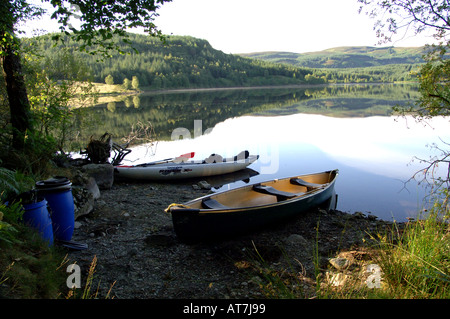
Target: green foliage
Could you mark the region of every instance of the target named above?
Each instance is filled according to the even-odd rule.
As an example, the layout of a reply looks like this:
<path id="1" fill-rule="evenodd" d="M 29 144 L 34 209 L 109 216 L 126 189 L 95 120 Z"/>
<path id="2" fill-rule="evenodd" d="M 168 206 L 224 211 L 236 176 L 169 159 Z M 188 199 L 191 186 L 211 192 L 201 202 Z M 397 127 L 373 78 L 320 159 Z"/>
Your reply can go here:
<path id="1" fill-rule="evenodd" d="M 132 79 L 132 84 L 131 82 L 132 87 L 134 90 L 138 90 L 139 88 L 139 80 L 137 76 L 133 76 Z"/>
<path id="2" fill-rule="evenodd" d="M 190 37 L 173 36 L 168 38 L 165 43 L 137 34 L 130 34 L 129 37 L 139 54 L 129 50 L 127 55 L 113 54 L 110 59 L 99 62 L 95 57 L 87 55 L 80 55 L 82 59 L 92 71 L 94 77 L 94 81 L 103 82 L 106 76 L 111 75 L 118 83 L 122 83 L 125 79 L 136 78 L 141 86 L 152 89 L 247 86 L 303 84 L 392 82 L 397 81 L 415 81 L 417 76 L 411 73 L 424 61 L 418 57 L 423 49 L 396 50 L 392 57 L 387 56 L 381 59 L 382 53 L 378 53 L 377 57 L 371 57 L 360 48 L 357 54 L 342 53 L 338 52 L 332 53 L 341 56 L 343 63 L 334 63 L 332 68 L 327 68 L 326 63 L 308 64 L 292 63 L 281 58 L 275 58 L 275 53 L 270 54 L 248 55 L 254 58 L 227 54 L 213 49 L 207 41 Z M 58 51 L 49 44 L 49 35 L 33 39 L 48 57 Z M 358 64 L 355 55 L 368 58 L 379 62 L 367 64 Z M 64 45 L 78 56 L 77 44 L 67 40 Z M 328 56 L 323 60 L 328 62 L 336 58 Z M 312 59 L 315 55 L 309 55 L 304 59 Z M 128 50 L 124 45 L 123 50 Z"/>
<path id="3" fill-rule="evenodd" d="M 392 41 L 392 36 L 398 33 L 402 28 L 411 29 L 417 34 L 426 30 L 432 32 L 435 39 L 439 40 L 439 44 L 426 47 L 423 51 L 423 59 L 425 63 L 421 67 L 418 73 L 421 97 L 418 101 L 417 107 L 401 108 L 396 109 L 403 113 L 415 113 L 419 118 L 445 115 L 450 115 L 450 90 L 449 86 L 450 68 L 448 50 L 450 46 L 450 42 L 446 40 L 446 36 L 450 29 L 450 23 L 448 17 L 450 6 L 446 1 L 411 0 L 399 1 L 368 0 L 357 0 L 361 3 L 360 12 L 364 10 L 368 15 L 377 19 L 374 28 L 381 43 Z M 401 18 L 401 23 L 397 20 Z"/>
<path id="4" fill-rule="evenodd" d="M 25 299 L 54 299 L 60 297 L 61 291 L 64 291 L 67 275 L 63 266 L 64 261 L 64 257 L 58 250 L 48 247 L 48 243 L 44 242 L 34 230 L 22 224 L 13 225 L 18 231 L 16 235 L 16 240 L 13 245 L 0 241 L 0 298 Z"/>
<path id="5" fill-rule="evenodd" d="M 380 239 L 380 245 L 383 250 L 379 262 L 384 274 L 384 278 L 388 284 L 390 294 L 396 298 L 450 298 L 450 240 L 448 222 L 450 215 L 448 201 L 449 197 L 448 189 L 434 199 L 434 204 L 426 218 L 408 224 L 400 237 L 399 241 L 395 243 L 385 237 Z"/>
<path id="6" fill-rule="evenodd" d="M 132 89 L 131 88 L 131 81 L 127 78 L 126 77 L 123 81 L 122 87 L 126 90 Z"/>
<path id="7" fill-rule="evenodd" d="M 0 243 L 3 242 L 7 244 L 12 244 L 18 242 L 17 236 L 18 232 L 17 227 L 15 227 L 22 219 L 23 212 L 21 200 L 14 200 L 23 191 L 31 189 L 30 179 L 19 172 L 10 170 L 0 166 Z M 6 204 L 7 200 L 9 204 Z"/>
<path id="8" fill-rule="evenodd" d="M 435 57 L 430 58 L 428 62 L 420 69 L 420 87 L 421 97 L 418 104 L 421 115 L 434 116 L 446 116 L 450 115 L 450 88 L 449 84 L 450 76 L 450 60 L 443 58 L 443 51 Z M 448 45 L 445 49 L 445 52 L 448 48 Z"/>
<path id="9" fill-rule="evenodd" d="M 401 114 L 413 114 L 419 121 L 434 116 L 450 116 L 450 88 L 449 84 L 450 74 L 450 65 L 448 51 L 450 47 L 450 42 L 447 38 L 450 31 L 450 20 L 448 19 L 450 8 L 448 1 L 436 0 L 437 1 L 417 0 L 391 1 L 379 0 L 357 0 L 361 3 L 360 12 L 364 10 L 369 16 L 377 19 L 374 28 L 381 43 L 392 41 L 392 37 L 405 28 L 407 32 L 411 30 L 416 34 L 426 31 L 432 33 L 435 40 L 439 41 L 438 44 L 428 45 L 424 59 L 426 63 L 421 66 L 418 75 L 420 97 L 415 104 L 410 104 L 406 107 L 398 106 L 393 109 Z M 450 182 L 450 168 L 448 159 L 450 155 L 450 151 L 443 151 L 443 156 L 439 159 L 432 160 L 429 166 L 424 169 L 425 175 L 442 164 L 448 166 L 446 181 L 440 180 L 441 185 Z"/>
<path id="10" fill-rule="evenodd" d="M 4 167 L 0 167 L 0 201 L 6 201 L 11 198 L 15 197 L 23 192 L 28 191 L 32 189 L 34 185 L 34 180 L 28 176 L 27 176 L 19 171 L 15 171 L 8 169 Z"/>
<path id="11" fill-rule="evenodd" d="M 1 167 L 0 168 L 0 200 L 4 199 L 5 198 L 10 194 L 12 193 L 17 194 L 19 193 L 19 185 L 15 178 L 16 173 L 14 171 Z"/>
<path id="12" fill-rule="evenodd" d="M 11 244 L 19 242 L 18 236 L 18 232 L 17 228 L 13 226 L 18 224 L 21 221 L 23 213 L 22 205 L 20 202 L 12 203 L 8 205 L 4 204 L 5 203 L 0 202 L 0 242 L 3 242 L 7 244 Z"/>
<path id="13" fill-rule="evenodd" d="M 362 47 L 338 47 L 316 52 L 301 53 L 281 52 L 263 52 L 244 54 L 242 56 L 254 58 L 277 63 L 284 63 L 293 65 L 297 67 L 320 68 L 332 69 L 353 68 L 380 67 L 388 65 L 394 65 L 405 64 L 407 65 L 424 63 L 423 56 L 425 53 L 425 48 L 421 47 L 417 48 L 374 47 Z"/>
<path id="14" fill-rule="evenodd" d="M 122 83 L 126 79 L 135 80 L 142 87 L 152 89 L 247 86 L 303 84 L 390 82 L 399 81 L 415 81 L 417 76 L 411 73 L 422 63 L 423 48 L 371 48 L 359 47 L 330 49 L 316 54 L 272 53 L 250 54 L 249 57 L 232 55 L 213 49 L 207 41 L 191 37 L 171 36 L 163 43 L 156 39 L 129 33 L 128 38 L 139 53 L 135 52 L 126 45 L 121 45 L 121 50 L 128 54 L 112 53 L 110 58 L 99 62 L 95 56 L 80 53 L 78 43 L 66 38 L 63 45 L 51 46 L 51 34 L 27 40 L 35 43 L 36 47 L 48 57 L 54 56 L 63 46 L 76 58 L 82 60 L 92 72 L 94 82 L 106 82 L 106 77 L 114 79 L 116 83 Z M 288 61 L 285 56 L 291 56 Z"/>
<path id="15" fill-rule="evenodd" d="M 105 78 L 105 83 L 109 85 L 113 85 L 114 84 L 114 80 L 112 76 L 110 75 L 112 74 L 108 74 Z"/>
<path id="16" fill-rule="evenodd" d="M 289 66 L 270 63 L 258 60 L 245 58 L 229 54 L 213 49 L 207 41 L 191 37 L 171 36 L 163 43 L 157 39 L 131 33 L 127 36 L 138 53 L 132 50 L 128 44 L 120 44 L 120 50 L 127 53 L 112 52 L 110 58 L 99 62 L 95 56 L 78 52 L 80 45 L 69 38 L 65 38 L 64 45 L 52 46 L 51 34 L 27 40 L 35 43 L 36 47 L 46 56 L 51 57 L 64 47 L 76 57 L 80 57 L 91 71 L 96 82 L 104 82 L 106 76 L 111 75 L 116 83 L 123 83 L 125 78 L 130 79 L 135 77 L 141 87 L 155 89 L 246 86 L 297 84 L 307 83 L 304 77 L 314 71 Z"/>
<path id="17" fill-rule="evenodd" d="M 0 205 L 0 242 L 3 242 L 7 244 L 12 244 L 16 242 L 17 240 L 15 235 L 18 233 L 17 229 L 12 226 L 12 225 L 1 220 L 3 212 L 2 214 L 1 210 L 2 208 Z"/>
<path id="18" fill-rule="evenodd" d="M 63 42 L 69 37 L 80 44 L 80 49 L 92 55 L 100 54 L 104 57 L 108 57 L 111 51 L 122 53 L 127 52 L 123 49 L 123 45 L 129 46 L 131 42 L 126 31 L 131 28 L 143 27 L 146 33 L 151 36 L 156 37 L 160 40 L 164 40 L 165 38 L 153 22 L 158 15 L 155 11 L 165 2 L 170 2 L 171 0 L 134 1 L 120 0 L 97 2 L 73 0 L 69 1 L 51 0 L 45 0 L 52 4 L 55 9 L 51 17 L 60 23 L 60 29 L 62 33 L 52 35 L 53 40 L 59 40 Z M 73 27 L 69 19 L 74 16 L 79 19 L 79 26 Z"/>
<path id="19" fill-rule="evenodd" d="M 0 57 L 5 56 L 8 49 L 12 49 L 14 51 L 19 45 L 19 40 L 15 33 L 14 26 L 18 23 L 29 20 L 31 20 L 44 14 L 44 10 L 37 5 L 31 4 L 26 0 L 7 0 L 0 3 Z"/>
<path id="20" fill-rule="evenodd" d="M 28 131 L 24 143 L 27 147 L 22 154 L 9 148 L 12 128 L 9 122 L 9 105 L 4 83 L 0 81 L 0 111 L 2 115 L 0 135 L 0 146 L 2 150 L 0 157 L 8 167 L 14 167 L 30 173 L 36 173 L 33 169 L 42 169 L 40 162 L 51 158 L 57 150 L 64 150 L 76 139 L 75 124 L 79 129 L 82 120 L 73 108 L 74 103 L 79 107 L 92 102 L 96 97 L 93 91 L 93 87 L 90 83 L 90 71 L 80 60 L 77 56 L 72 55 L 68 50 L 61 49 L 52 56 L 44 56 L 33 43 L 29 42 L 22 45 L 22 58 L 28 97 L 33 125 L 33 129 Z"/>
<path id="21" fill-rule="evenodd" d="M 450 30 L 450 23 L 448 16 L 450 6 L 447 0 L 404 0 L 400 1 L 396 0 L 357 0 L 361 3 L 360 12 L 364 11 L 368 15 L 372 18 L 377 19 L 374 25 L 374 29 L 381 43 L 388 42 L 392 42 L 393 36 L 399 33 L 405 37 L 411 31 L 415 35 L 427 30 L 433 32 L 434 37 L 438 39 L 443 39 Z"/>
<path id="22" fill-rule="evenodd" d="M 38 132 L 29 132 L 25 141 L 25 145 L 23 150 L 19 151 L 8 149 L 8 153 L 0 154 L 0 157 L 3 161 L 5 167 L 11 167 L 29 176 L 40 176 L 45 175 L 50 165 L 50 161 L 56 153 L 57 148 L 57 144 L 52 137 L 43 135 Z"/>

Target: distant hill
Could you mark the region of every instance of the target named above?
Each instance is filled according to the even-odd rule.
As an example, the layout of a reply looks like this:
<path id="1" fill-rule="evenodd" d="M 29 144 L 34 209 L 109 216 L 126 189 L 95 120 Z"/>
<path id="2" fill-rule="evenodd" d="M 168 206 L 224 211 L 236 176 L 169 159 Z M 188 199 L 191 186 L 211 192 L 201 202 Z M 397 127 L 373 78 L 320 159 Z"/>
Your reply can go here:
<path id="1" fill-rule="evenodd" d="M 260 52 L 256 53 L 240 54 L 240 56 L 258 59 L 275 63 L 283 63 L 298 67 L 317 68 L 358 68 L 382 66 L 396 64 L 416 64 L 424 62 L 422 57 L 425 52 L 425 47 L 384 47 L 352 46 L 350 47 L 337 47 L 321 51 L 304 53 L 280 52 Z"/>
<path id="2" fill-rule="evenodd" d="M 44 63 L 52 69 L 61 61 L 60 55 L 64 47 L 68 50 L 70 56 L 79 60 L 90 70 L 94 81 L 104 83 L 107 76 L 112 75 L 115 84 L 122 84 L 125 79 L 131 80 L 133 76 L 137 76 L 141 88 L 159 89 L 180 88 L 251 86 L 276 85 L 286 85 L 312 83 L 314 78 L 304 78 L 313 71 L 301 68 L 282 64 L 278 64 L 224 53 L 213 48 L 208 41 L 187 36 L 169 36 L 165 44 L 159 40 L 144 35 L 134 34 L 129 34 L 132 45 L 139 53 L 134 52 L 129 44 L 122 43 L 120 49 L 131 54 L 121 54 L 117 52 L 111 52 L 112 56 L 102 61 L 98 61 L 99 57 L 79 52 L 80 44 L 66 38 L 64 45 L 53 46 L 52 34 L 26 40 L 34 42 L 34 50 L 46 58 Z"/>
<path id="3" fill-rule="evenodd" d="M 79 65 L 90 71 L 92 80 L 101 83 L 105 83 L 105 78 L 111 75 L 115 84 L 122 84 L 127 78 L 130 82 L 135 76 L 139 81 L 139 88 L 154 90 L 164 89 L 269 86 L 338 83 L 359 83 L 413 81 L 411 74 L 413 64 L 422 62 L 420 48 L 385 48 L 355 47 L 335 48 L 319 52 L 302 54 L 282 52 L 266 52 L 241 55 L 227 54 L 212 47 L 208 41 L 188 36 L 169 36 L 166 43 L 144 35 L 130 34 L 129 40 L 139 53 L 134 52 L 129 44 L 121 42 L 120 49 L 130 54 L 111 52 L 111 57 L 99 62 L 97 56 L 79 52 L 80 44 L 66 38 L 64 44 L 59 44 L 55 47 L 51 34 L 42 36 L 24 40 L 24 44 L 32 42 L 33 51 L 43 57 L 42 67 L 50 71 L 49 76 L 58 80 L 64 79 L 63 65 Z M 63 58 L 62 52 L 67 52 Z"/>

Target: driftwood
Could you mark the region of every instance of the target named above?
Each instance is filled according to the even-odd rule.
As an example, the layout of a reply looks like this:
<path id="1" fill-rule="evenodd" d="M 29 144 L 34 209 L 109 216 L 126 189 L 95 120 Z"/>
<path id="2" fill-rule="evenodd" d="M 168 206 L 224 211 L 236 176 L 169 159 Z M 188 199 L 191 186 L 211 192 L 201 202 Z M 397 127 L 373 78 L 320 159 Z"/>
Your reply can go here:
<path id="1" fill-rule="evenodd" d="M 112 137 L 110 133 L 106 133 L 101 136 L 99 140 L 94 139 L 91 135 L 90 141 L 85 151 L 80 152 L 80 154 L 86 154 L 89 162 L 96 164 L 102 164 L 109 163 L 108 161 L 111 156 L 111 150 L 114 154 L 111 164 L 114 165 L 119 165 L 125 156 L 131 152 L 131 150 L 127 148 L 128 144 L 124 145 L 120 145 L 112 141 Z"/>
<path id="2" fill-rule="evenodd" d="M 129 150 L 128 148 L 127 150 L 128 144 L 122 145 L 116 144 L 118 143 L 113 142 L 112 147 L 115 154 L 112 160 L 112 162 L 111 164 L 115 166 L 120 164 L 125 156 L 131 152 L 130 148 Z"/>
<path id="3" fill-rule="evenodd" d="M 108 161 L 112 147 L 112 138 L 109 133 L 105 133 L 105 134 L 101 136 L 99 140 L 95 140 L 91 135 L 90 141 L 87 147 L 85 152 L 82 154 L 87 154 L 87 158 L 94 164 L 101 164 L 108 163 Z"/>

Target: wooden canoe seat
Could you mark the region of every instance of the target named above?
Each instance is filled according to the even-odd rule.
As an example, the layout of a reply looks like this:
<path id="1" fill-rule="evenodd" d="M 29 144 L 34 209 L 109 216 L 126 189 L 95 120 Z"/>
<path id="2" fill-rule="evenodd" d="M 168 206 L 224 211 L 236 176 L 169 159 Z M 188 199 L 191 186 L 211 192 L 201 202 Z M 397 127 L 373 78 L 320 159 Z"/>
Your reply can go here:
<path id="1" fill-rule="evenodd" d="M 295 185 L 307 187 L 308 190 L 310 190 L 324 186 L 323 184 L 318 184 L 307 182 L 299 178 L 291 178 L 290 181 L 290 183 Z"/>
<path id="2" fill-rule="evenodd" d="M 253 188 L 254 191 L 270 195 L 273 195 L 277 197 L 277 201 L 282 201 L 297 196 L 297 194 L 291 193 L 278 190 L 270 186 L 260 185 L 254 185 Z"/>
<path id="3" fill-rule="evenodd" d="M 207 198 L 202 200 L 202 207 L 208 209 L 227 209 L 230 208 L 224 205 L 223 205 L 216 200 L 211 198 Z"/>

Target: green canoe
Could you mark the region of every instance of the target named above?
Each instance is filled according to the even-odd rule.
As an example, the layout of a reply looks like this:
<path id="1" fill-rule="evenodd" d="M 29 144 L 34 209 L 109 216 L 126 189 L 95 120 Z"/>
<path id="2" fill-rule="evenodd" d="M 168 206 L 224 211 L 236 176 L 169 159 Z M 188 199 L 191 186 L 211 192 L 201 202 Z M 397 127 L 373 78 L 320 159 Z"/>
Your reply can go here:
<path id="1" fill-rule="evenodd" d="M 338 170 L 333 170 L 320 173 L 296 176 L 253 184 L 222 192 L 201 197 L 182 204 L 172 204 L 165 210 L 171 214 L 175 232 L 180 239 L 194 239 L 229 236 L 260 228 L 301 213 L 316 207 L 331 199 L 334 194 L 334 187 L 338 174 Z"/>

